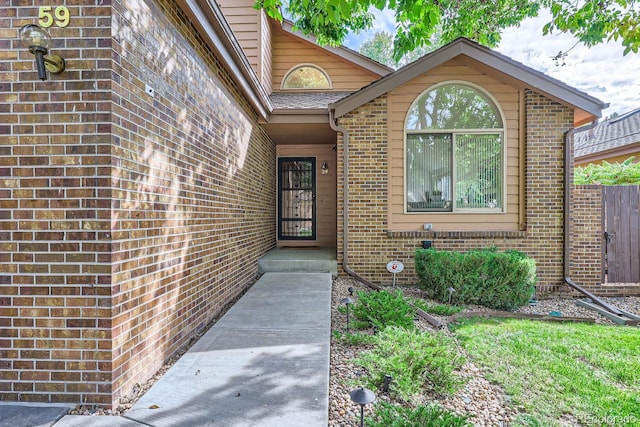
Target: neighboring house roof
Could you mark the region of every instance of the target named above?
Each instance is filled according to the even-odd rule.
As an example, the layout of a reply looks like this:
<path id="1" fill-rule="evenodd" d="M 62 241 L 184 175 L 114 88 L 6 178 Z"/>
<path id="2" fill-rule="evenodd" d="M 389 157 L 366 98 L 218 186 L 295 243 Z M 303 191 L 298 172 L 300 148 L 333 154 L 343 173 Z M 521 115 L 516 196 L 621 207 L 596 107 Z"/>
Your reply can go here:
<path id="1" fill-rule="evenodd" d="M 413 62 L 365 87 L 348 97 L 337 102 L 331 107 L 335 109 L 335 117 L 339 117 L 442 64 L 460 55 L 464 55 L 498 71 L 509 77 L 562 102 L 566 103 L 586 112 L 590 116 L 600 117 L 602 109 L 606 108 L 608 104 L 583 92 L 509 58 L 499 53 L 478 44 L 466 38 L 459 38 L 449 44 L 426 55 L 417 61 Z"/>
<path id="2" fill-rule="evenodd" d="M 353 92 L 275 92 L 270 95 L 271 102 L 273 105 L 274 110 L 307 109 L 320 109 L 327 110 L 329 104 L 334 103 L 351 94 Z"/>
<path id="3" fill-rule="evenodd" d="M 639 108 L 617 117 L 604 120 L 596 125 L 578 129 L 574 135 L 574 146 L 576 161 L 580 158 L 601 153 L 610 153 L 614 156 L 620 148 L 632 145 L 640 145 L 640 108 Z"/>

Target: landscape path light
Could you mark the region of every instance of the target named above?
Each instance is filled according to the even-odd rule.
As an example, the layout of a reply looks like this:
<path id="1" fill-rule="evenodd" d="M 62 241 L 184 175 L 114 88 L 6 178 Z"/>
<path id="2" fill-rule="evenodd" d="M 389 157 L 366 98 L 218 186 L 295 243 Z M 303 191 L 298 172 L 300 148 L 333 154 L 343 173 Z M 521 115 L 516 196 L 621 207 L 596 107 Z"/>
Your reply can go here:
<path id="1" fill-rule="evenodd" d="M 389 392 L 389 387 L 391 382 L 393 378 L 391 375 L 387 374 L 384 377 L 383 385 L 382 388 L 382 392 L 387 393 Z"/>
<path id="2" fill-rule="evenodd" d="M 371 390 L 361 387 L 350 392 L 350 397 L 352 401 L 360 405 L 360 427 L 364 427 L 364 406 L 374 402 L 376 398 L 375 394 Z"/>
<path id="3" fill-rule="evenodd" d="M 456 288 L 450 287 L 446 290 L 450 293 L 449 294 L 448 304 L 451 304 L 452 298 L 453 293 L 457 290 L 454 289 Z"/>
<path id="4" fill-rule="evenodd" d="M 19 30 L 19 34 L 24 46 L 28 48 L 31 53 L 35 55 L 38 78 L 41 80 L 47 80 L 47 71 L 53 74 L 61 73 L 65 68 L 65 61 L 60 55 L 48 54 L 49 48 L 51 44 L 51 39 L 49 33 L 43 28 L 34 24 L 26 24 Z"/>
<path id="5" fill-rule="evenodd" d="M 347 297 L 340 301 L 346 305 L 346 322 L 347 320 L 346 327 L 346 332 L 349 333 L 349 306 L 353 304 L 354 302 L 355 301 L 351 298 Z"/>

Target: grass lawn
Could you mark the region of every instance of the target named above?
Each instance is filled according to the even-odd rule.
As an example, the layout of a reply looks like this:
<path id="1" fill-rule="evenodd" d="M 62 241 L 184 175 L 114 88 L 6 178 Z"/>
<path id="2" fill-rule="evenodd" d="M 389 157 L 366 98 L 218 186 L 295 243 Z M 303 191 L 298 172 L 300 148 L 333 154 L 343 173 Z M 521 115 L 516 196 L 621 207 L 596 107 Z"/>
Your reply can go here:
<path id="1" fill-rule="evenodd" d="M 487 378 L 501 386 L 514 405 L 523 407 L 528 415 L 521 416 L 515 426 L 550 426 L 573 425 L 596 426 L 640 426 L 640 327 L 617 327 L 588 324 L 562 324 L 516 320 L 467 319 L 452 328 L 473 362 L 485 371 Z"/>

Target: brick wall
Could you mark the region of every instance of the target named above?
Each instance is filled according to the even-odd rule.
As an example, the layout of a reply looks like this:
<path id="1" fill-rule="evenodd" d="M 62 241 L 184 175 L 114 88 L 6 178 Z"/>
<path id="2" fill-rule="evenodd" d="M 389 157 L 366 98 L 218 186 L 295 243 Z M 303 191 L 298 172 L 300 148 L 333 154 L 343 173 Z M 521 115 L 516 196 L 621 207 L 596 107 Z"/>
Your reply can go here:
<path id="1" fill-rule="evenodd" d="M 29 2 L 11 0 L 0 12 L 8 26 L 0 30 L 0 163 L 0 372 L 0 400 L 47 401 L 112 405 L 135 385 L 146 380 L 255 277 L 255 260 L 275 244 L 275 148 L 258 125 L 256 117 L 226 73 L 173 1 L 114 0 L 110 5 L 68 5 L 72 17 L 68 28 L 51 28 L 55 51 L 67 59 L 67 71 L 42 83 L 36 78 L 33 57 L 17 40 L 17 30 L 26 23 L 36 23 L 38 10 Z M 156 90 L 154 98 L 145 93 L 145 84 Z"/>
<path id="2" fill-rule="evenodd" d="M 109 264 L 111 247 L 109 235 L 110 138 L 110 6 L 90 5 L 81 7 L 70 5 L 71 23 L 67 28 L 52 27 L 53 51 L 66 58 L 68 71 L 44 81 L 37 80 L 33 55 L 18 40 L 18 30 L 22 25 L 37 22 L 39 2 L 5 1 L 0 12 L 3 24 L 0 34 L 0 211 L 2 233 L 0 269 L 0 400 L 80 402 L 89 396 L 107 392 L 110 382 L 111 324 L 110 317 L 111 269 Z"/>
<path id="3" fill-rule="evenodd" d="M 257 119 L 232 86 L 214 56 L 197 37 L 187 17 L 181 14 L 173 1 L 163 0 L 153 4 L 140 1 L 122 1 L 114 4 L 114 134 L 113 155 L 118 161 L 112 169 L 113 207 L 111 222 L 113 229 L 113 391 L 116 396 L 130 391 L 132 387 L 158 368 L 167 357 L 186 344 L 195 331 L 203 327 L 215 312 L 241 291 L 256 274 L 256 260 L 275 244 L 275 148 L 257 124 Z M 144 94 L 145 84 L 154 87 L 155 98 Z M 161 47 L 154 56 L 145 51 L 147 46 Z"/>
<path id="4" fill-rule="evenodd" d="M 596 293 L 600 284 L 604 282 L 603 271 L 603 214 L 603 208 L 602 185 L 575 185 L 572 189 L 573 204 L 571 214 L 572 227 L 571 234 L 571 252 L 570 256 L 571 278 L 578 284 Z"/>
<path id="5" fill-rule="evenodd" d="M 387 166 L 388 160 L 386 118 L 387 111 L 385 96 L 381 97 L 342 117 L 339 122 L 349 133 L 350 154 L 349 199 L 349 265 L 355 272 L 376 283 L 390 283 L 392 277 L 386 270 L 386 263 L 393 258 L 405 262 L 405 273 L 398 276 L 398 283 L 415 283 L 413 256 L 415 249 L 421 247 L 422 240 L 432 240 L 435 248 L 445 250 L 465 250 L 496 245 L 500 249 L 515 249 L 523 251 L 537 260 L 540 291 L 558 290 L 563 281 L 563 231 L 564 133 L 572 127 L 574 111 L 528 90 L 525 96 L 527 128 L 527 158 L 526 181 L 527 202 L 526 217 L 528 226 L 526 232 L 483 231 L 465 232 L 431 232 L 421 231 L 395 232 L 387 225 Z M 340 220 L 338 246 L 342 249 L 344 236 Z M 339 135 L 338 160 L 342 161 L 343 140 Z M 342 214 L 342 188 L 339 183 L 339 219 Z M 400 187 L 392 191 L 403 191 Z"/>

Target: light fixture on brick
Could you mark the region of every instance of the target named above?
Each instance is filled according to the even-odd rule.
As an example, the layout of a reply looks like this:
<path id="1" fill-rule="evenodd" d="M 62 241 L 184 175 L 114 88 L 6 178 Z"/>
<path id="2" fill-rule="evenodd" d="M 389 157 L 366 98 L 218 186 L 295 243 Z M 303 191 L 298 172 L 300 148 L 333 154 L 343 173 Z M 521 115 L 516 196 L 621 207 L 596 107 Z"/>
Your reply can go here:
<path id="1" fill-rule="evenodd" d="M 51 37 L 46 30 L 34 24 L 27 24 L 22 27 L 19 32 L 22 42 L 36 58 L 36 63 L 39 80 L 47 80 L 47 71 L 53 74 L 58 74 L 65 70 L 65 61 L 61 56 L 53 54 L 47 54 L 51 43 Z"/>

